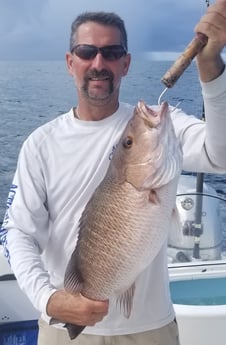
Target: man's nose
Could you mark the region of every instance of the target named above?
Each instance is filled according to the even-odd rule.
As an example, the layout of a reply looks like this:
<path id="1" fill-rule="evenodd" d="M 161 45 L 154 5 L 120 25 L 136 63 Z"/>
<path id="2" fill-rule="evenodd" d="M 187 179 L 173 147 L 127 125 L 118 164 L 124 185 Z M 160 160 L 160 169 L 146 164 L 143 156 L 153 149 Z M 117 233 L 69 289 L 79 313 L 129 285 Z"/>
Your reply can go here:
<path id="1" fill-rule="evenodd" d="M 101 53 L 102 52 L 98 52 L 96 56 L 93 58 L 92 63 L 92 67 L 96 69 L 97 70 L 101 70 L 106 66 L 106 62 Z"/>

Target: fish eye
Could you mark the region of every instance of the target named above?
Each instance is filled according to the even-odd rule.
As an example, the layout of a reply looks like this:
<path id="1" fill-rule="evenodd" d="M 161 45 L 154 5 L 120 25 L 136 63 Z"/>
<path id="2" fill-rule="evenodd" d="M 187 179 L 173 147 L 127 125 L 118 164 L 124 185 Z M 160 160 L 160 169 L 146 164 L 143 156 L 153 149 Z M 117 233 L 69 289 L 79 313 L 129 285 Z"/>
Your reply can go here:
<path id="1" fill-rule="evenodd" d="M 133 143 L 133 139 L 132 138 L 128 136 L 129 137 L 124 138 L 123 143 L 124 148 L 131 148 L 131 147 Z"/>

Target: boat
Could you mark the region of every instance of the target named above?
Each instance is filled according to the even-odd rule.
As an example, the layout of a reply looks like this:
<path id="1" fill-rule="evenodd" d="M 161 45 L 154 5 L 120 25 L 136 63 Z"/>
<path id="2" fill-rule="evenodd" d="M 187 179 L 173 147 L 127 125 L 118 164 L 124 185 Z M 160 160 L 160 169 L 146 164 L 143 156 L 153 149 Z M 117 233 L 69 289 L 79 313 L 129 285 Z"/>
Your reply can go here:
<path id="1" fill-rule="evenodd" d="M 173 227 L 170 231 L 168 241 L 168 262 L 170 282 L 170 290 L 178 324 L 181 345 L 212 345 L 216 343 L 220 345 L 225 344 L 226 306 L 226 260 L 225 231 L 222 210 L 226 210 L 226 199 L 218 196 L 216 190 L 206 183 L 203 183 L 203 175 L 198 176 L 181 175 L 177 191 L 176 206 L 179 221 Z"/>
<path id="2" fill-rule="evenodd" d="M 0 303 L 0 345 L 36 345 L 37 343 L 38 326 L 37 321 L 40 315 L 40 314 L 33 306 L 29 300 L 19 287 L 16 279 L 4 255 L 3 246 L 0 245 Z"/>
<path id="3" fill-rule="evenodd" d="M 226 249 L 221 216 L 221 205 L 226 208 L 226 200 L 218 195 L 215 189 L 207 183 L 201 183 L 201 192 L 197 190 L 197 176 L 182 173 L 178 186 L 175 211 L 178 215 L 178 221 L 169 232 L 168 245 L 168 262 L 170 282 L 170 289 L 178 323 L 181 345 L 212 345 L 216 343 L 220 345 L 225 344 L 226 310 Z M 3 254 L 3 249 L 0 245 L 0 294 L 1 298 L 0 319 L 0 344 L 7 345 L 17 344 L 30 345 L 37 345 L 37 322 L 39 313 L 20 289 L 14 276 Z"/>

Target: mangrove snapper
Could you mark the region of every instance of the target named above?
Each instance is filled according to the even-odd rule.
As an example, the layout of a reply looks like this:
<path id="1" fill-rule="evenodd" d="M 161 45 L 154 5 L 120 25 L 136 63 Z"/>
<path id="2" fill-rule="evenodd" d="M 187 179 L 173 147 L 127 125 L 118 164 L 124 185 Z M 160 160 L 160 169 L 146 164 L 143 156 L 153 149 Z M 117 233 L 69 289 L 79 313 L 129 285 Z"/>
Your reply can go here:
<path id="1" fill-rule="evenodd" d="M 163 103 L 158 110 L 151 109 L 141 100 L 136 107 L 133 116 L 129 121 L 120 139 L 105 177 L 96 190 L 87 204 L 81 217 L 77 244 L 66 269 L 64 285 L 66 290 L 73 294 L 80 292 L 83 296 L 95 300 L 106 300 L 114 296 L 126 318 L 131 315 L 137 277 L 154 259 L 166 239 L 175 202 L 177 185 L 182 165 L 182 155 L 180 145 L 175 135 L 167 103 Z M 66 324 L 71 339 L 75 338 L 85 327 L 70 324 Z"/>

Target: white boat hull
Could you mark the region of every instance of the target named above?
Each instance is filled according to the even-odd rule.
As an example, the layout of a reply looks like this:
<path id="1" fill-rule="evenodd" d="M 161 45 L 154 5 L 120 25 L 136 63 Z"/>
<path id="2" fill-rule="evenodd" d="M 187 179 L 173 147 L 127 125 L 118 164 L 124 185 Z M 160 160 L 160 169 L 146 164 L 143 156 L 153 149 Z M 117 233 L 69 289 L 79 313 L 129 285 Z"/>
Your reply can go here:
<path id="1" fill-rule="evenodd" d="M 12 322 L 32 320 L 37 320 L 40 314 L 32 305 L 26 296 L 21 290 L 18 285 L 16 280 L 4 256 L 3 252 L 3 248 L 4 247 L 0 246 L 0 306 L 0 324 Z"/>
<path id="2" fill-rule="evenodd" d="M 222 301 L 226 301 L 226 291 L 225 287 L 226 281 L 226 263 L 220 262 L 219 264 L 215 261 L 208 263 L 195 263 L 191 266 L 185 266 L 169 267 L 169 271 L 171 284 L 189 282 L 192 290 L 192 285 L 197 286 L 195 283 L 199 281 L 206 287 L 201 290 L 197 291 L 197 289 L 188 293 L 182 289 L 180 290 L 179 299 L 190 298 L 189 304 L 178 303 L 174 303 L 174 306 L 179 329 L 180 339 L 181 345 L 224 345 L 226 342 L 226 304 L 214 304 L 214 301 L 217 301 L 218 295 L 222 298 Z M 205 300 L 212 299 L 212 305 L 202 305 Z M 176 289 L 172 294 L 172 299 L 178 300 L 178 294 L 176 297 Z M 200 298 L 200 305 L 191 304 L 193 300 L 197 302 Z M 216 287 L 212 284 L 216 280 Z M 224 286 L 221 282 L 221 278 L 224 282 Z M 202 299 L 202 294 L 205 297 Z"/>
<path id="3" fill-rule="evenodd" d="M 179 329 L 180 341 L 180 345 L 224 345 L 226 340 L 226 305 L 220 306 L 194 306 L 180 305 L 174 304 Z"/>

